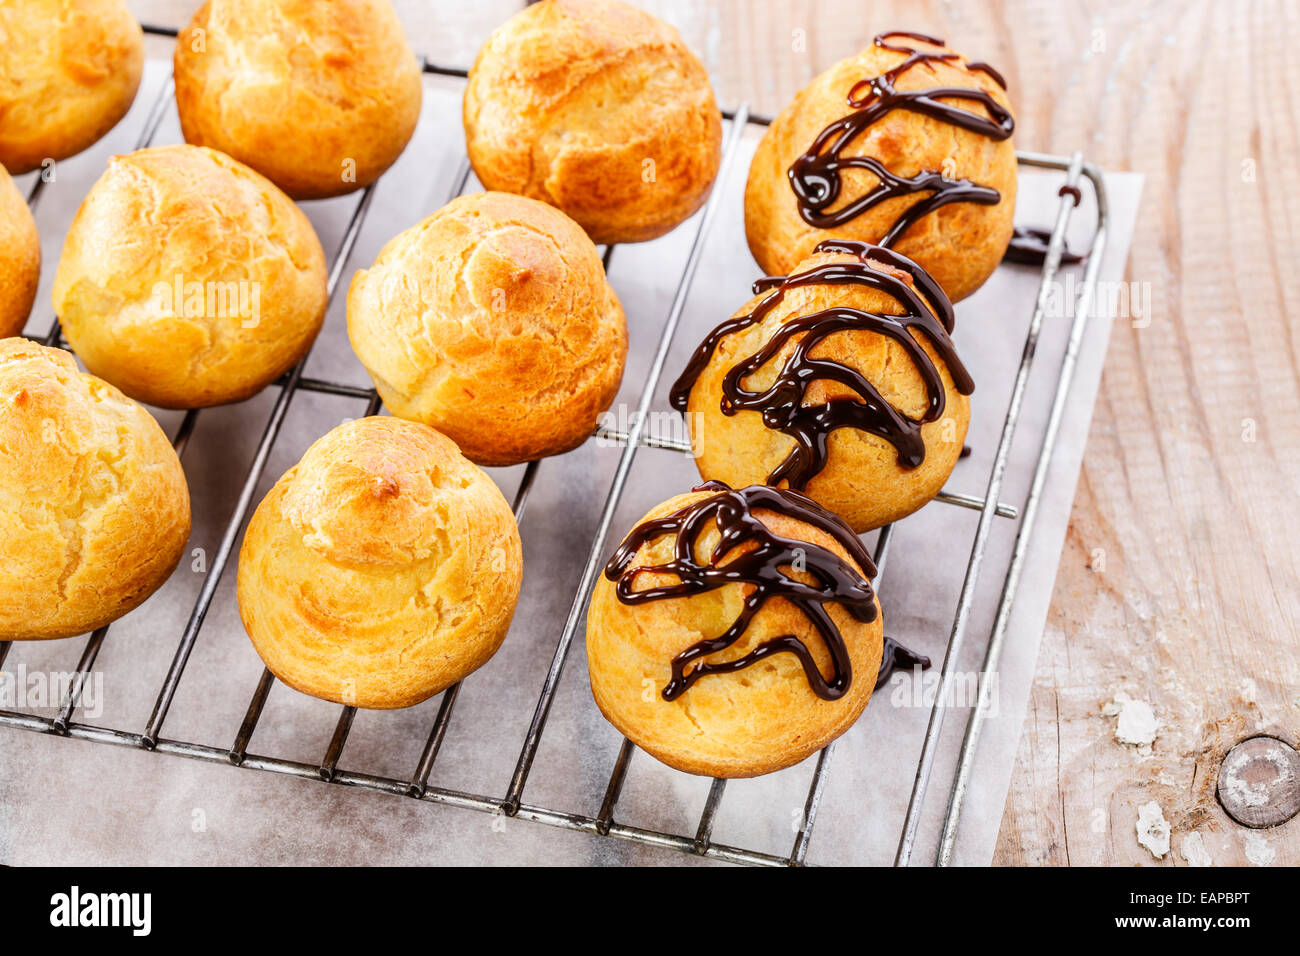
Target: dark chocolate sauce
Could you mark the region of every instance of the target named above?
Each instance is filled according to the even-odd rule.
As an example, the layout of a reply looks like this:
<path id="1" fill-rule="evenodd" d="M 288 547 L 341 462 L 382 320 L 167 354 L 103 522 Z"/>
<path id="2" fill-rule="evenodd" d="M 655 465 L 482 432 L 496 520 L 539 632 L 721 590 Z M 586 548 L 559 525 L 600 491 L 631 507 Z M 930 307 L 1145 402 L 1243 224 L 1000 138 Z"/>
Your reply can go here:
<path id="1" fill-rule="evenodd" d="M 1051 231 L 1043 229 L 1028 227 L 1016 227 L 1003 258 L 1004 262 L 1041 266 L 1045 261 L 1050 241 Z M 1060 264 L 1074 264 L 1082 261 L 1083 257 L 1063 246 Z"/>
<path id="2" fill-rule="evenodd" d="M 962 449 L 960 453 L 959 458 L 963 459 L 967 458 L 971 455 L 972 451 L 971 447 L 968 445 L 963 445 Z"/>
<path id="3" fill-rule="evenodd" d="M 669 392 L 672 406 L 685 413 L 690 392 L 722 338 L 762 322 L 790 288 L 811 285 L 859 284 L 880 290 L 898 302 L 902 315 L 877 314 L 847 307 L 826 309 L 784 321 L 760 349 L 731 368 L 723 379 L 721 409 L 728 416 L 744 410 L 759 411 L 766 426 L 795 438 L 796 447 L 767 478 L 769 485 L 784 482 L 799 490 L 826 465 L 829 435 L 836 429 L 849 426 L 878 436 L 894 445 L 901 468 L 916 468 L 926 457 L 921 425 L 940 419 L 947 401 L 940 372 L 912 332 L 923 332 L 945 364 L 959 393 L 970 394 L 975 386 L 950 340 L 954 317 L 951 303 L 936 282 L 914 262 L 891 250 L 852 240 L 830 240 L 819 243 L 814 252 L 851 254 L 857 261 L 827 263 L 787 277 L 767 277 L 754 283 L 755 294 L 768 293 L 750 313 L 724 321 L 702 342 Z M 825 337 L 845 330 L 863 330 L 888 336 L 904 348 L 926 384 L 929 408 L 920 419 L 912 419 L 891 405 L 859 370 L 809 355 Z M 798 340 L 770 388 L 750 392 L 741 383 L 771 361 L 794 339 Z M 809 384 L 819 379 L 839 382 L 857 394 L 813 405 L 803 404 Z M 897 274 L 901 271 L 912 277 L 910 285 Z"/>
<path id="4" fill-rule="evenodd" d="M 931 666 L 931 658 L 908 649 L 893 638 L 886 636 L 884 639 L 881 663 L 874 689 L 879 690 L 895 672 L 909 670 L 916 666 L 927 669 Z"/>
<path id="5" fill-rule="evenodd" d="M 717 492 L 663 517 L 647 521 L 632 530 L 605 567 L 605 576 L 615 582 L 618 600 L 632 605 L 676 597 L 687 597 L 737 583 L 748 586 L 741 613 L 721 636 L 696 642 L 672 660 L 672 679 L 662 691 L 664 700 L 675 700 L 704 675 L 737 671 L 778 652 L 795 653 L 814 692 L 823 699 L 836 700 L 846 693 L 852 683 L 852 667 L 847 645 L 824 605 L 837 601 L 857 622 L 875 621 L 878 610 L 869 580 L 877 570 L 860 539 L 837 516 L 797 492 L 760 485 L 734 490 L 720 482 L 707 482 L 694 490 Z M 772 597 L 783 598 L 797 607 L 816 629 L 832 659 L 832 677 L 824 678 L 807 646 L 796 635 L 784 635 L 764 642 L 743 657 L 723 662 L 706 662 L 702 658 L 725 650 L 741 637 L 757 612 Z M 829 550 L 811 542 L 778 536 L 753 515 L 754 509 L 766 509 L 812 525 L 834 538 L 857 565 L 851 564 Z M 670 533 L 675 536 L 674 558 L 664 564 L 630 567 L 641 546 Z M 697 555 L 698 537 L 711 521 L 721 538 L 702 562 Z M 672 575 L 677 583 L 635 590 L 637 576 L 648 573 Z M 790 575 L 793 568 L 815 579 L 808 584 Z"/>
<path id="6" fill-rule="evenodd" d="M 995 206 L 1002 198 L 997 190 L 965 179 L 949 179 L 941 171 L 923 170 L 911 178 L 894 174 L 877 159 L 866 156 L 842 156 L 843 151 L 861 133 L 896 108 L 917 112 L 999 141 L 1009 139 L 1015 127 L 1011 113 L 984 90 L 976 87 L 945 87 L 900 91 L 894 86 L 899 77 L 915 66 L 937 62 L 960 64 L 961 58 L 955 53 L 917 50 L 914 46 L 888 42 L 901 38 L 941 47 L 944 41 L 921 34 L 896 31 L 876 36 L 873 42 L 877 47 L 906 55 L 903 61 L 883 74 L 857 82 L 849 91 L 846 102 L 855 111 L 824 128 L 806 152 L 799 156 L 787 171 L 801 217 L 811 226 L 824 229 L 840 226 L 885 200 L 922 192 L 932 193 L 909 207 L 879 240 L 879 244 L 889 246 L 914 222 L 934 210 L 957 201 Z M 842 186 L 841 169 L 865 168 L 879 179 L 878 185 L 869 192 L 833 211 L 829 209 L 839 198 Z M 986 73 L 1005 89 L 1003 77 L 985 63 L 964 63 L 968 71 Z M 983 106 L 988 115 L 947 103 L 943 99 L 965 101 Z"/>

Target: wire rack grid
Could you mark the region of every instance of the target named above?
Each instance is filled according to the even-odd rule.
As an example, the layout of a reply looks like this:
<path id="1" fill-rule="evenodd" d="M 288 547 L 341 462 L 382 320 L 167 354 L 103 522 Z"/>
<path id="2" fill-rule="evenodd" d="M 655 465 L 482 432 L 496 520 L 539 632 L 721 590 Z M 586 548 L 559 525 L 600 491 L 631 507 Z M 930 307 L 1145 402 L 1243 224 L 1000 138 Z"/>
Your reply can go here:
<path id="1" fill-rule="evenodd" d="M 621 824 L 614 817 L 635 746 L 624 739 L 595 815 L 528 804 L 522 799 L 565 663 L 608 548 L 611 525 L 640 447 L 690 452 L 688 443 L 652 433 L 645 424 L 715 216 L 721 191 L 716 187 L 694 222 L 694 235 L 633 414 L 626 429 L 597 428 L 596 436 L 621 448 L 586 560 L 505 794 L 497 796 L 435 786 L 429 781 L 446 734 L 461 684 L 445 690 L 413 774 L 404 779 L 338 767 L 357 709 L 342 705 L 328 748 L 318 764 L 251 753 L 247 749 L 276 678 L 264 668 L 234 740 L 224 747 L 162 737 L 163 725 L 222 576 L 226 570 L 295 392 L 319 392 L 364 401 L 367 415 L 378 413 L 382 402 L 373 390 L 304 376 L 307 355 L 274 386 L 279 389 L 242 486 L 145 726 L 140 730 L 114 729 L 73 720 L 85 685 L 108 632 L 107 626 L 89 635 L 55 717 L 0 709 L 0 725 L 53 736 L 135 748 L 508 816 L 603 837 L 612 837 L 734 863 L 779 866 L 804 866 L 834 744 L 818 752 L 792 849 L 785 856 L 713 842 L 711 835 L 727 781 L 713 780 L 694 834 L 673 833 Z M 1016 539 L 984 658 L 984 673 L 996 673 L 1010 615 L 1095 293 L 1107 230 L 1106 192 L 1101 172 L 1077 155 L 1068 157 L 1019 152 L 1020 165 L 1062 171 L 1066 176 L 1032 315 L 995 456 L 983 497 L 943 491 L 935 501 L 980 512 L 895 859 L 898 866 L 911 863 L 947 708 L 944 704 L 969 627 L 971 608 L 980 585 L 985 553 L 995 517 L 1019 521 Z M 1096 194 L 1097 218 L 1048 420 L 1027 496 L 1021 508 L 999 502 L 999 497 L 1053 281 L 1061 261 L 1067 227 L 1085 178 Z M 988 709 L 987 684 L 981 684 L 981 697 L 969 713 L 934 862 L 949 864 L 981 728 Z M 327 290 L 333 298 L 364 223 L 376 186 L 362 190 L 332 259 Z M 723 114 L 729 123 L 718 181 L 727 176 L 746 126 L 769 124 L 742 104 Z M 151 144 L 175 93 L 168 79 L 149 111 L 137 148 Z M 522 519 L 541 461 L 527 464 L 511 505 L 517 519 Z M 879 582 L 885 571 L 894 526 L 879 530 L 873 549 Z M 186 412 L 172 441 L 183 456 L 201 410 Z M 471 175 L 467 159 L 461 159 L 448 200 L 462 193 Z M 467 71 L 420 60 L 425 74 L 464 78 Z M 56 317 L 43 344 L 67 347 Z M 27 197 L 34 209 L 46 182 L 38 175 Z M 145 25 L 145 33 L 175 38 L 177 30 Z M 12 646 L 0 641 L 0 666 Z M 607 269 L 614 246 L 602 253 Z"/>

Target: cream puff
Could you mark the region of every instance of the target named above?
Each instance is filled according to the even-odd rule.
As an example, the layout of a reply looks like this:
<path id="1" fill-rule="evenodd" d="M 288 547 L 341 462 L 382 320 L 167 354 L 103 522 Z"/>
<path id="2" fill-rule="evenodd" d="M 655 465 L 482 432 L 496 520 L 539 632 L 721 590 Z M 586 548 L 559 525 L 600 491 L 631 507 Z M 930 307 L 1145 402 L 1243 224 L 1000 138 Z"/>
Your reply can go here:
<path id="1" fill-rule="evenodd" d="M 411 139 L 419 116 L 422 96 L 421 70 L 389 0 L 208 0 L 179 34 L 174 59 L 176 102 L 186 142 L 219 149 L 261 173 L 295 199 L 323 198 L 347 193 L 372 183 L 393 164 Z"/>
<path id="2" fill-rule="evenodd" d="M 264 664 L 284 683 L 314 697 L 365 708 L 388 709 L 411 706 L 433 696 L 484 664 L 500 646 L 509 628 L 521 584 L 521 544 L 512 511 L 491 479 L 461 455 L 452 441 L 427 426 L 388 417 L 369 417 L 345 423 L 320 438 L 270 490 L 248 525 L 238 564 L 237 595 L 242 621 Z"/>
<path id="3" fill-rule="evenodd" d="M 143 32 L 123 0 L 8 0 L 0 6 L 0 163 L 14 176 L 79 153 L 100 139 L 124 117 L 135 99 L 144 65 Z"/>
<path id="4" fill-rule="evenodd" d="M 17 338 L 0 339 L 0 637 L 2 641 L 67 637 L 91 631 L 114 621 L 142 603 L 166 581 L 183 554 L 191 527 L 187 482 L 174 449 L 155 420 L 143 408 L 104 381 L 79 371 L 72 354 Z"/>
<path id="5" fill-rule="evenodd" d="M 586 440 L 617 393 L 628 347 L 624 312 L 606 277 L 597 249 L 581 228 L 558 209 L 525 197 L 491 192 L 462 196 L 386 244 L 371 269 L 357 272 L 348 295 L 348 328 L 353 347 L 392 414 L 430 425 L 452 438 L 470 460 L 482 465 L 507 465 L 568 451 Z"/>
<path id="6" fill-rule="evenodd" d="M 700 474 L 735 486 L 762 483 L 787 486 L 803 492 L 843 518 L 859 534 L 919 510 L 940 491 L 959 458 L 969 422 L 969 400 L 974 384 L 951 339 L 954 310 L 940 287 L 920 266 L 895 251 L 853 241 L 827 240 L 787 276 L 759 280 L 751 300 L 703 341 L 670 391 L 671 403 L 686 416 Z"/>
<path id="7" fill-rule="evenodd" d="M 706 70 L 673 27 L 620 0 L 546 0 L 526 7 L 493 33 L 476 58 L 464 95 L 463 115 L 469 158 L 486 189 L 516 193 L 549 203 L 569 214 L 599 244 L 648 240 L 670 231 L 701 206 L 716 175 L 720 161 L 721 119 Z"/>
<path id="8" fill-rule="evenodd" d="M 786 274 L 826 239 L 858 240 L 894 248 L 926 268 L 954 302 L 974 293 L 999 264 L 1012 236 L 1018 167 L 1012 140 L 1014 124 L 1002 77 L 988 64 L 970 61 L 934 38 L 898 31 L 878 35 L 871 47 L 838 63 L 812 81 L 771 124 L 754 154 L 745 191 L 745 224 L 750 250 L 768 274 Z"/>
<path id="9" fill-rule="evenodd" d="M 0 338 L 17 335 L 23 330 L 34 302 L 40 275 L 41 251 L 39 236 L 31 211 L 6 171 L 0 166 Z"/>
<path id="10" fill-rule="evenodd" d="M 328 299 L 324 252 L 310 222 L 292 201 L 263 176 L 222 153 L 202 147 L 174 144 L 115 157 L 83 202 L 68 231 L 53 285 L 53 304 L 71 346 L 88 369 L 140 401 L 167 408 L 192 408 L 238 401 L 251 396 L 291 368 L 310 347 L 322 323 Z"/>
<path id="11" fill-rule="evenodd" d="M 681 771 L 717 777 L 750 777 L 797 764 L 845 732 L 858 718 L 871 696 L 879 673 L 883 646 L 881 609 L 869 581 L 876 571 L 861 542 L 841 520 L 798 492 L 764 486 L 731 489 L 714 482 L 652 508 L 615 551 L 593 593 L 587 620 L 587 649 L 592 692 L 601 711 L 620 732 L 656 758 Z"/>

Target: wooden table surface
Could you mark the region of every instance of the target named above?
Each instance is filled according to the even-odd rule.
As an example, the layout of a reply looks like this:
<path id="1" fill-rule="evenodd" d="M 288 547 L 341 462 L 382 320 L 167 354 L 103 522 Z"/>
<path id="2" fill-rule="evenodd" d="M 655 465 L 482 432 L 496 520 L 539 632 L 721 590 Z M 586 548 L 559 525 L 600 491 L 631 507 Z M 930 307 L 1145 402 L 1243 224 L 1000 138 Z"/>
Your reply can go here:
<path id="1" fill-rule="evenodd" d="M 1182 842 L 1194 831 L 1214 864 L 1300 864 L 1300 821 L 1263 831 L 1243 828 L 1227 817 L 1214 796 L 1218 765 L 1228 748 L 1245 736 L 1268 732 L 1296 744 L 1300 718 L 1300 332 L 1286 313 L 1300 307 L 1300 69 L 1287 44 L 1300 22 L 1300 4 L 1259 0 L 1115 0 L 916 3 L 899 0 L 639 0 L 639 4 L 675 24 L 707 64 L 724 105 L 747 99 L 755 111 L 774 114 L 815 74 L 869 43 L 882 29 L 901 28 L 935 34 L 1005 73 L 1016 110 L 1018 148 L 1063 153 L 1079 149 L 1103 167 L 1145 174 L 1144 198 L 1128 267 L 1129 280 L 1150 284 L 1153 317 L 1144 328 L 1116 321 L 995 858 L 1001 864 L 1158 864 L 1134 834 L 1138 806 L 1155 799 L 1173 827 L 1173 850 L 1162 865 L 1183 865 Z M 516 0 L 395 0 L 413 46 L 441 63 L 467 65 L 490 30 L 522 5 Z M 1118 743 L 1102 706 L 1120 691 L 1154 706 L 1159 731 L 1149 754 Z M 191 0 L 129 0 L 141 20 L 181 26 L 198 3 Z"/>

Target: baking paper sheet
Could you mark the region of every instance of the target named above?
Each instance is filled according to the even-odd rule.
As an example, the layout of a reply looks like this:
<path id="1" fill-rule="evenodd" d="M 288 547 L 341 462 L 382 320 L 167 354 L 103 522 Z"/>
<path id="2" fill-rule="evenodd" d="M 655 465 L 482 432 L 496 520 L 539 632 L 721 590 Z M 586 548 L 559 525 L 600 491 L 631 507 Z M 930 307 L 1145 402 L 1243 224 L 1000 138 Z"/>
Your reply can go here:
<path id="1" fill-rule="evenodd" d="M 0 727 L 0 860 L 15 864 L 605 864 L 702 862 L 684 854 L 413 799 Z M 464 684 L 430 784 L 498 797 L 504 796 L 574 591 L 620 450 L 594 442 L 542 464 L 522 525 L 526 575 L 515 623 L 500 653 Z M 78 722 L 142 732 L 276 396 L 271 390 L 242 404 L 203 411 L 184 460 L 194 506 L 193 552 L 162 590 L 109 630 Z M 1017 603 L 997 688 L 998 716 L 987 724 L 959 840 L 958 861 L 983 864 L 991 860 L 1109 333 L 1110 315 L 1099 315 L 1089 329 Z M 814 864 L 891 863 L 930 710 L 910 675 L 881 690 L 834 752 L 808 858 Z M 370 264 L 383 242 L 443 205 L 463 152 L 457 82 L 429 78 L 421 125 L 408 151 L 377 187 L 374 203 L 305 374 L 368 387 L 346 339 L 344 295 L 352 271 Z M 976 380 L 968 458 L 958 464 L 947 489 L 982 496 L 1031 312 L 1039 273 L 1033 268 L 1003 267 L 976 296 L 958 305 L 956 343 Z M 898 526 L 880 589 L 886 633 L 941 661 L 978 514 L 936 502 Z M 591 700 L 581 629 L 572 648 L 524 797 L 525 803 L 595 816 L 622 741 Z M 263 668 L 237 618 L 231 559 L 161 735 L 229 748 Z M 656 431 L 673 428 L 665 390 L 703 335 L 745 301 L 758 271 L 743 240 L 742 193 L 748 161 L 762 129 L 753 128 L 721 183 L 722 201 L 656 400 Z M 629 317 L 630 355 L 616 414 L 634 408 L 695 229 L 694 219 L 660 241 L 617 248 L 609 275 Z M 46 267 L 29 333 L 44 335 L 52 321 L 48 291 L 66 225 L 111 154 L 131 150 L 168 71 L 151 61 L 132 115 L 92 150 L 60 164 L 37 209 Z M 716 822 L 713 841 L 781 855 L 789 854 L 813 769 L 812 759 L 779 774 L 729 783 Z M 670 770 L 639 751 L 633 758 L 616 816 L 621 823 L 693 835 L 710 782 Z M 438 698 L 402 712 L 359 712 L 339 767 L 409 780 L 437 711 Z M 250 745 L 252 753 L 318 763 L 324 754 L 340 709 L 276 684 Z M 1068 317 L 1052 316 L 1045 327 L 1002 498 L 1020 505 L 1027 490 L 1066 337 Z M 260 485 L 258 499 L 319 435 L 365 408 L 355 399 L 299 392 Z M 653 504 L 699 481 L 692 460 L 679 452 L 641 449 L 608 548 Z M 961 669 L 977 671 L 1017 525 L 997 519 Z M 1100 278 L 1121 280 L 1141 188 L 1139 175 L 1110 174 L 1111 236 Z M 15 644 L 4 666 L 13 677 L 74 672 L 85 639 Z M 916 862 L 930 861 L 966 712 L 953 710 L 935 772 Z M 1061 175 L 1024 172 L 1017 221 L 1044 226 L 1053 221 Z M 355 196 L 304 205 L 331 257 L 357 200 Z M 1076 248 L 1086 243 L 1096 214 L 1088 189 L 1069 233 Z M 173 106 L 153 143 L 181 142 Z M 523 468 L 491 470 L 509 499 Z M 173 435 L 181 415 L 159 412 L 163 426 Z M 57 707 L 28 704 L 18 709 L 51 716 Z"/>

